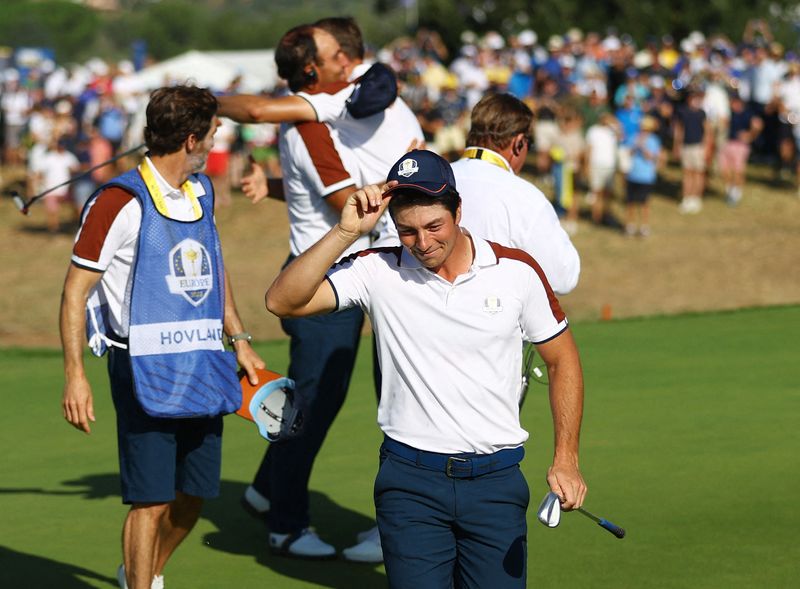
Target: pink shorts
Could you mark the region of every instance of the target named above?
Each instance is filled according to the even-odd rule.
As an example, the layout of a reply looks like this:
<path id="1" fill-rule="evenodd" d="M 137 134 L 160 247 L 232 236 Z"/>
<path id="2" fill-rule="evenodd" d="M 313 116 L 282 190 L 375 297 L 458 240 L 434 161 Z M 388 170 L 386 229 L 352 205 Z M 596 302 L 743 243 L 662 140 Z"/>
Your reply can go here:
<path id="1" fill-rule="evenodd" d="M 43 197 L 45 209 L 48 213 L 58 213 L 61 204 L 65 202 L 69 201 L 69 192 L 51 192 Z"/>
<path id="2" fill-rule="evenodd" d="M 750 144 L 735 140 L 729 140 L 723 147 L 720 152 L 719 159 L 719 166 L 721 171 L 743 171 L 746 166 L 750 151 Z"/>

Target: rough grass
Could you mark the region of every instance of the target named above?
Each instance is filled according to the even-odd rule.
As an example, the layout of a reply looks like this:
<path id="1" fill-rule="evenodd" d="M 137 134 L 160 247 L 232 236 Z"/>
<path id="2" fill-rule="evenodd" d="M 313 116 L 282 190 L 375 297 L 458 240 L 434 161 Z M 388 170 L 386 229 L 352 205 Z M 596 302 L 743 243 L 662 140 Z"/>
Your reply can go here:
<path id="1" fill-rule="evenodd" d="M 714 178 L 708 191 L 704 211 L 699 215 L 681 216 L 676 209 L 680 170 L 668 167 L 652 200 L 652 236 L 647 239 L 629 239 L 610 227 L 596 227 L 583 219 L 574 241 L 583 261 L 579 287 L 560 300 L 572 320 L 598 319 L 606 306 L 614 318 L 800 303 L 800 281 L 796 277 L 796 252 L 800 250 L 800 201 L 793 186 L 772 184 L 770 170 L 753 166 L 742 203 L 736 210 L 724 206 L 720 182 Z M 55 237 L 45 233 L 43 209 L 35 204 L 28 218 L 18 214 L 8 198 L 0 216 L 0 285 L 0 346 L 58 346 L 57 323 L 60 292 L 70 256 L 74 227 Z M 268 199 L 254 206 L 235 191 L 232 205 L 216 212 L 227 266 L 231 275 L 238 306 L 249 331 L 260 340 L 282 338 L 278 321 L 264 310 L 263 295 L 288 253 L 287 218 L 284 203 Z M 623 207 L 618 197 L 612 208 L 617 220 L 622 219 Z"/>

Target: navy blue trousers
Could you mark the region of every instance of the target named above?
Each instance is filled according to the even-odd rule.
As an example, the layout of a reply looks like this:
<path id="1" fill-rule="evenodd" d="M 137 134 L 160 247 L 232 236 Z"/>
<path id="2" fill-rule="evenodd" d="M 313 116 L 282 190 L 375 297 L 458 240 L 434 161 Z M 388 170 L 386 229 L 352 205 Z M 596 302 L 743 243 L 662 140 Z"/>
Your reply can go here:
<path id="1" fill-rule="evenodd" d="M 427 469 L 381 449 L 381 466 L 375 481 L 375 504 L 389 586 L 398 589 L 449 589 L 453 588 L 496 589 L 512 588 L 523 589 L 526 585 L 527 535 L 526 512 L 529 500 L 529 488 L 518 465 L 470 479 L 454 479 L 441 472 Z"/>
<path id="2" fill-rule="evenodd" d="M 271 531 L 277 533 L 293 533 L 310 525 L 308 484 L 314 462 L 329 429 L 345 400 L 358 348 L 364 317 L 361 309 L 353 308 L 336 313 L 304 318 L 281 320 L 282 328 L 290 337 L 290 363 L 287 376 L 296 382 L 295 396 L 305 417 L 302 434 L 295 438 L 270 444 L 254 479 L 253 485 L 257 491 L 269 499 L 271 503 L 268 521 Z"/>

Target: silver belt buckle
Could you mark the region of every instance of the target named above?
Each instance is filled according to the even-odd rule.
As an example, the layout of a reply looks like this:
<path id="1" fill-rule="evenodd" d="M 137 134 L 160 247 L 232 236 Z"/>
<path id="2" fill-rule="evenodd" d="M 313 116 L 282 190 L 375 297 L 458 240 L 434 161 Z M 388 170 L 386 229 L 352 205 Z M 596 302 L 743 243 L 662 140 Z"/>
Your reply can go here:
<path id="1" fill-rule="evenodd" d="M 464 463 L 468 462 L 468 459 L 461 458 L 455 457 L 448 457 L 445 472 L 448 477 L 452 478 L 454 477 L 453 472 L 453 463 L 455 462 L 460 463 Z"/>

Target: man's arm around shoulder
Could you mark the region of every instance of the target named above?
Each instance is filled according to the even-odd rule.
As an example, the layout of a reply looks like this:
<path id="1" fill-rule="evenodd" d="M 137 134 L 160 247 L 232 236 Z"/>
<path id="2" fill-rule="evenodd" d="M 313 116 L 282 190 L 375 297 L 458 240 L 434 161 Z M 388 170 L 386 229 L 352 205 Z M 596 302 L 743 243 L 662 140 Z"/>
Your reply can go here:
<path id="1" fill-rule="evenodd" d="M 273 123 L 311 121 L 317 121 L 317 113 L 308 101 L 296 95 L 277 97 L 271 97 L 256 95 L 231 95 L 217 97 L 219 107 L 218 116 L 229 118 L 239 123 Z"/>

